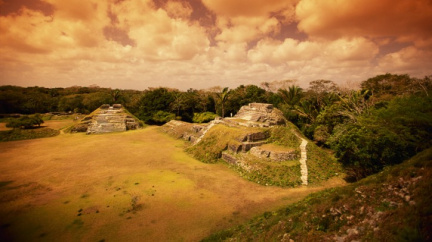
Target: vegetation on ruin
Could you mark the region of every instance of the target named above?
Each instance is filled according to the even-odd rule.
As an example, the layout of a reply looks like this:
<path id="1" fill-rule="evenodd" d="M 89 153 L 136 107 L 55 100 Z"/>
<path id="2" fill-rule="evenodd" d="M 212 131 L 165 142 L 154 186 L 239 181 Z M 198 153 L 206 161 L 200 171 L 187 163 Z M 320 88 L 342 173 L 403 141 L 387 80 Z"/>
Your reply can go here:
<path id="1" fill-rule="evenodd" d="M 265 186 L 295 187 L 301 186 L 300 171 L 300 164 L 298 160 L 278 162 L 266 162 L 259 159 L 248 156 L 242 156 L 238 158 L 243 160 L 246 164 L 253 168 L 252 170 L 248 170 L 241 166 L 235 165 L 230 165 L 230 168 L 234 170 L 242 177 L 246 179 Z"/>
<path id="2" fill-rule="evenodd" d="M 196 158 L 206 163 L 214 163 L 218 162 L 222 155 L 222 152 L 226 150 L 229 145 L 237 145 L 241 144 L 241 139 L 249 133 L 254 132 L 259 132 L 264 130 L 257 128 L 248 129 L 239 127 L 229 127 L 222 124 L 218 124 L 209 130 L 205 136 L 198 144 L 188 147 L 186 150 Z"/>
<path id="3" fill-rule="evenodd" d="M 218 116 L 215 113 L 211 112 L 203 112 L 201 113 L 195 113 L 194 112 L 192 121 L 195 123 L 206 123 L 211 121 L 215 119 Z"/>

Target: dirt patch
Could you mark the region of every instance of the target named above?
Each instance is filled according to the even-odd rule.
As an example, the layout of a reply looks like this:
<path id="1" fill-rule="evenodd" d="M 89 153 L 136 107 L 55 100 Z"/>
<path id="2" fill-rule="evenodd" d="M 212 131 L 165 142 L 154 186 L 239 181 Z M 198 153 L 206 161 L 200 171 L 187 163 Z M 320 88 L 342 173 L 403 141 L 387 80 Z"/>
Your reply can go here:
<path id="1" fill-rule="evenodd" d="M 309 193 L 323 189 L 319 187 L 288 189 L 262 186 L 245 180 L 223 164 L 205 164 L 192 158 L 183 151 L 184 142 L 176 140 L 163 133 L 155 126 L 143 130 L 88 136 L 84 134 L 64 134 L 51 138 L 0 143 L 0 181 L 6 181 L 0 189 L 0 197 L 7 195 L 7 199 L 0 200 L 1 237 L 24 242 L 42 238 L 48 240 L 76 241 L 125 240 L 138 241 L 144 239 L 152 241 L 196 241 L 215 231 L 241 223 L 259 214 L 302 199 Z M 334 182 L 328 186 L 336 186 L 341 184 Z"/>
<path id="2" fill-rule="evenodd" d="M 4 131 L 11 130 L 11 128 L 6 127 L 6 123 L 0 123 L 0 131 Z"/>
<path id="3" fill-rule="evenodd" d="M 68 119 L 64 120 L 50 120 L 46 121 L 41 125 L 44 126 L 57 130 L 59 130 L 67 127 L 73 124 L 74 122 L 75 121 L 71 119 Z"/>

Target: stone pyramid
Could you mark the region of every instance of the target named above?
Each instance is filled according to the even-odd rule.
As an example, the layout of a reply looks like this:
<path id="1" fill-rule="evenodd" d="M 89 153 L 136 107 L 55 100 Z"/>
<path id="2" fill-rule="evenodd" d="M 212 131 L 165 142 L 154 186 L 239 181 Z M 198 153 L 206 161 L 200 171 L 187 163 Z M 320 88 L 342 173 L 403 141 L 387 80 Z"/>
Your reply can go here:
<path id="1" fill-rule="evenodd" d="M 76 128 L 71 130 L 74 132 L 85 132 L 88 134 L 95 134 L 115 132 L 119 132 L 136 129 L 140 128 L 141 124 L 134 116 L 130 114 L 125 110 L 121 104 L 115 104 L 112 106 L 105 104 L 93 112 L 88 116 L 86 116 Z"/>

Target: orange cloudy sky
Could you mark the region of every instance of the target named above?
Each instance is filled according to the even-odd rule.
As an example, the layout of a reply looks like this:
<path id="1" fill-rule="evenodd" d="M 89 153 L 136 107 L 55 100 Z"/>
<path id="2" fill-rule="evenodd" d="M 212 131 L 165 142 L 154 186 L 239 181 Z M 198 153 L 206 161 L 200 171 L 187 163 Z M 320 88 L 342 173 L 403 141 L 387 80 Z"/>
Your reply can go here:
<path id="1" fill-rule="evenodd" d="M 432 75 L 432 0 L 214 0 L 70 0 L 0 0 L 0 85 L 66 87 L 74 85 L 87 86 L 94 84 L 104 87 L 140 89 L 162 86 L 179 88 L 184 90 L 191 87 L 198 89 L 219 85 L 233 87 L 243 84 L 258 84 L 268 81 L 292 79 L 304 87 L 311 80 L 326 79 L 342 84 L 357 82 L 379 74 L 388 73 L 406 73 L 416 77 Z"/>

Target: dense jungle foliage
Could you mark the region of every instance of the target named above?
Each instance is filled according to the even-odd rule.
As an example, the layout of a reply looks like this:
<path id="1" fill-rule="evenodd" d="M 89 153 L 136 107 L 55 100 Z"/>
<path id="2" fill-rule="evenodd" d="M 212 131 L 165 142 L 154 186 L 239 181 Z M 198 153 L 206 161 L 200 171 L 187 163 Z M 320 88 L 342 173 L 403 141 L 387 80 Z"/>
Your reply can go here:
<path id="1" fill-rule="evenodd" d="M 338 87 L 334 82 L 327 80 L 318 80 L 310 82 L 309 88 L 304 89 L 289 81 L 281 81 L 269 83 L 262 83 L 260 87 L 254 85 L 240 86 L 234 89 L 216 87 L 205 90 L 190 89 L 186 91 L 167 88 L 150 88 L 144 91 L 115 89 L 96 87 L 83 87 L 55 88 L 4 86 L 0 87 L 0 113 L 4 116 L 15 113 L 26 114 L 57 112 L 89 113 L 103 104 L 121 103 L 132 113 L 148 124 L 162 124 L 174 119 L 190 122 L 205 122 L 211 120 L 215 114 L 228 117 L 236 114 L 240 107 L 252 102 L 270 103 L 282 110 L 286 118 L 293 123 L 309 138 L 321 146 L 332 149 L 339 160 L 344 166 L 350 178 L 356 180 L 382 170 L 385 166 L 399 163 L 432 145 L 432 84 L 430 76 L 420 79 L 406 75 L 384 74 L 362 81 L 360 89 L 354 90 Z"/>

